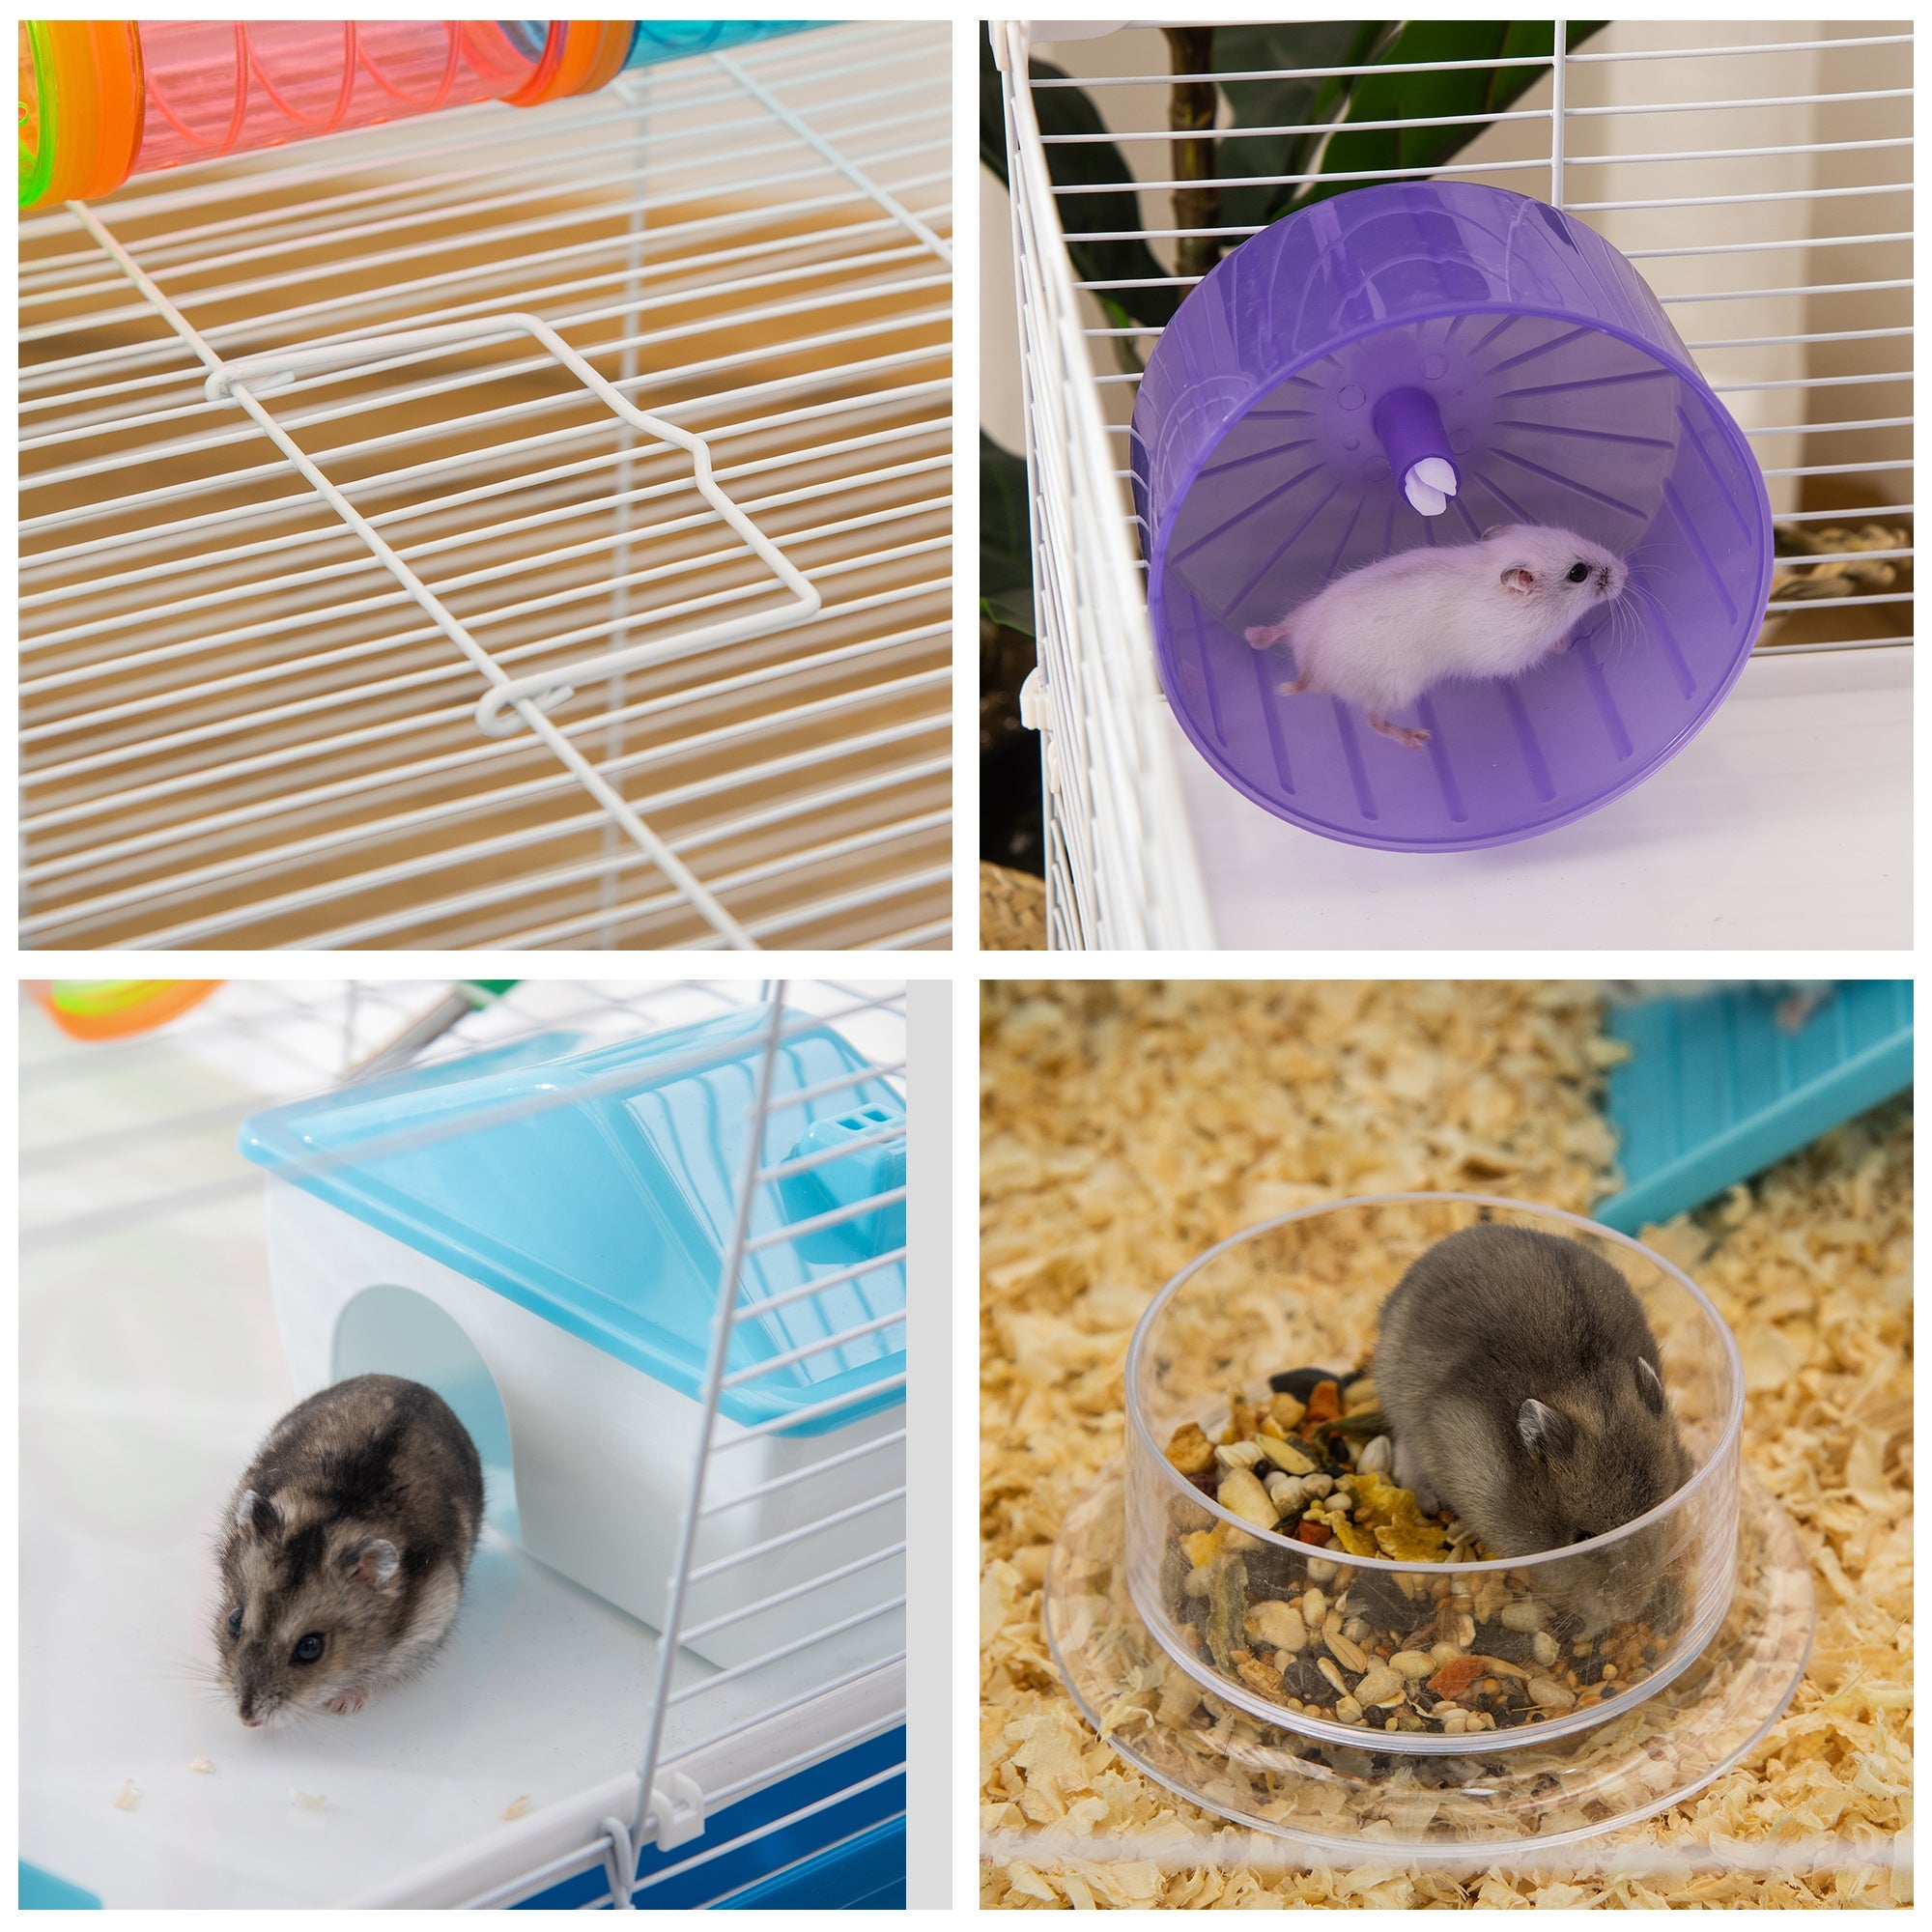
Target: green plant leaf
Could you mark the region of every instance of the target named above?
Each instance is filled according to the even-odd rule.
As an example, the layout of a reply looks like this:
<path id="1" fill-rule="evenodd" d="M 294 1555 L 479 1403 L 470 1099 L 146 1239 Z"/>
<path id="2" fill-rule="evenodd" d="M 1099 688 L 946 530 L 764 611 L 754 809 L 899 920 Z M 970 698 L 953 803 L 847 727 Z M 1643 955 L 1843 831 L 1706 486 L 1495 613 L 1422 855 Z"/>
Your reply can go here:
<path id="1" fill-rule="evenodd" d="M 1090 235 L 1139 230 L 1142 224 L 1137 192 L 1118 185 L 1133 178 L 1117 147 L 1110 140 L 1045 146 L 1049 177 L 1056 188 L 1092 190 L 1056 195 L 1058 211 L 1077 277 L 1083 281 L 1139 282 L 1165 278 L 1168 273 L 1143 240 L 1090 241 Z M 1032 101 L 1042 134 L 1104 133 L 1104 123 L 1084 90 L 1057 86 L 1033 93 Z M 982 26 L 980 127 L 982 160 L 1003 183 L 1008 182 L 1004 110 L 999 74 Z M 1098 294 L 1112 327 L 1165 327 L 1178 305 L 1180 292 L 1170 286 L 1119 288 Z M 1064 71 L 1037 60 L 1029 68 L 1033 79 L 1065 80 Z"/>
<path id="2" fill-rule="evenodd" d="M 1391 178 L 1385 170 L 1438 168 L 1482 133 L 1486 124 L 1474 117 L 1510 107 L 1548 71 L 1545 65 L 1494 69 L 1447 67 L 1443 63 L 1533 57 L 1547 63 L 1552 50 L 1552 30 L 1548 22 L 1406 21 L 1373 58 L 1392 71 L 1358 77 L 1350 90 L 1341 127 L 1321 151 L 1318 169 L 1324 175 L 1347 175 L 1349 179 L 1319 182 L 1282 190 L 1270 210 L 1270 219 L 1327 198 Z M 1602 28 L 1603 22 L 1572 22 L 1565 43 L 1572 49 Z M 1350 123 L 1393 120 L 1414 122 L 1436 119 L 1445 125 L 1375 128 L 1350 128 Z M 1323 102 L 1319 97 L 1313 118 L 1321 118 Z"/>
<path id="3" fill-rule="evenodd" d="M 1033 553 L 1030 488 L 1025 459 L 1004 448 L 981 430 L 980 440 L 980 600 L 982 615 L 1031 638 L 1036 635 L 1033 587 Z"/>
<path id="4" fill-rule="evenodd" d="M 1388 23 L 1316 22 L 1290 25 L 1249 24 L 1217 27 L 1214 38 L 1213 68 L 1222 72 L 1316 69 L 1365 64 Z M 1259 128 L 1309 124 L 1317 99 L 1332 84 L 1316 75 L 1304 78 L 1223 82 L 1220 89 L 1236 127 Z M 1217 143 L 1217 173 L 1224 184 L 1247 177 L 1273 177 L 1303 172 L 1302 158 L 1316 150 L 1318 136 L 1259 134 L 1225 138 Z M 1266 222 L 1282 188 L 1274 185 L 1221 187 L 1222 223 L 1228 226 L 1260 226 Z"/>

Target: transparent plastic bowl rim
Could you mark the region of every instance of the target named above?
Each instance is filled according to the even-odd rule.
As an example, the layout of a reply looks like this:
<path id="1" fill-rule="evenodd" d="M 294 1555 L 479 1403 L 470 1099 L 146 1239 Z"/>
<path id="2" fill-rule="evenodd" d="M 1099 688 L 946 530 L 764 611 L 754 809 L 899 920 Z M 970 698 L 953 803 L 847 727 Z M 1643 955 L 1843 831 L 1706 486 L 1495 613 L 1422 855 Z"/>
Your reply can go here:
<path id="1" fill-rule="evenodd" d="M 1744 1401 L 1742 1358 L 1734 1336 L 1714 1304 L 1681 1269 L 1637 1240 L 1565 1210 L 1504 1198 L 1444 1191 L 1350 1197 L 1292 1211 L 1253 1225 L 1223 1239 L 1184 1266 L 1162 1289 L 1141 1318 L 1131 1341 L 1125 1364 L 1125 1410 L 1131 1427 L 1173 1490 L 1237 1529 L 1302 1556 L 1315 1555 L 1353 1567 L 1416 1574 L 1505 1572 L 1574 1557 L 1582 1551 L 1605 1549 L 1679 1510 L 1725 1465 L 1740 1434 Z M 1352 1208 L 1411 1206 L 1422 1204 L 1455 1204 L 1503 1209 L 1559 1221 L 1634 1252 L 1684 1288 L 1719 1336 L 1730 1375 L 1730 1399 L 1721 1431 L 1706 1461 L 1690 1480 L 1648 1513 L 1616 1529 L 1560 1550 L 1447 1565 L 1334 1553 L 1260 1527 L 1222 1506 L 1178 1471 L 1150 1432 L 1137 1396 L 1139 1364 L 1152 1328 L 1165 1307 L 1189 1279 L 1225 1252 L 1260 1235 L 1299 1221 Z"/>

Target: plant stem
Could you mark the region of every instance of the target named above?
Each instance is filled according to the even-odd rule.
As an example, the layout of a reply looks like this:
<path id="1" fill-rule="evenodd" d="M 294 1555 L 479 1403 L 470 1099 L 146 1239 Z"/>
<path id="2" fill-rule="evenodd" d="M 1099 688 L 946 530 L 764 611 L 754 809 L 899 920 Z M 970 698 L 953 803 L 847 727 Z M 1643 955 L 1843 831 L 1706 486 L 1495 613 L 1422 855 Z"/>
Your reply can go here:
<path id="1" fill-rule="evenodd" d="M 1213 30 L 1208 27 L 1164 28 L 1175 80 L 1171 90 L 1170 125 L 1178 136 L 1215 127 L 1220 94 L 1213 81 L 1184 78 L 1211 71 Z M 1175 189 L 1173 196 L 1176 227 L 1185 230 L 1208 229 L 1219 225 L 1220 194 L 1213 183 L 1216 144 L 1210 140 L 1180 138 L 1171 144 L 1176 180 L 1197 185 Z M 1211 236 L 1189 234 L 1181 237 L 1177 249 L 1177 273 L 1190 278 L 1208 273 L 1220 257 L 1220 242 Z"/>

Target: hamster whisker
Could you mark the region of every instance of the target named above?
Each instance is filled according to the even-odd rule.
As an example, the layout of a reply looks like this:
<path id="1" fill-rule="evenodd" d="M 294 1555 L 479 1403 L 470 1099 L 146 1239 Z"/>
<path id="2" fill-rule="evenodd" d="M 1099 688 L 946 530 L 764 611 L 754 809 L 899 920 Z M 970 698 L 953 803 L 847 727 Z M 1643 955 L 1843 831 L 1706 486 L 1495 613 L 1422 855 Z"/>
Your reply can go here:
<path id="1" fill-rule="evenodd" d="M 1616 612 L 1620 643 L 1624 652 L 1634 655 L 1641 650 L 1644 635 L 1643 620 L 1634 603 L 1620 599 Z"/>
<path id="2" fill-rule="evenodd" d="M 1602 662 L 1607 667 L 1620 659 L 1626 639 L 1626 621 L 1631 613 L 1620 598 L 1607 607 L 1605 623 L 1600 634 Z"/>
<path id="3" fill-rule="evenodd" d="M 1662 612 L 1662 607 L 1655 593 L 1633 573 L 1627 577 L 1623 594 L 1618 601 L 1628 620 L 1630 639 L 1634 648 L 1640 647 L 1645 632 L 1645 618 L 1652 612 Z"/>
<path id="4" fill-rule="evenodd" d="M 213 1657 L 198 1653 L 182 1654 L 178 1653 L 156 1661 L 152 1666 L 156 1673 L 172 1679 L 219 1684 L 224 1682 L 220 1666 Z"/>
<path id="5" fill-rule="evenodd" d="M 158 1667 L 156 1674 L 171 1681 L 219 1688 L 226 1688 L 221 1674 L 215 1668 L 181 1663 Z"/>

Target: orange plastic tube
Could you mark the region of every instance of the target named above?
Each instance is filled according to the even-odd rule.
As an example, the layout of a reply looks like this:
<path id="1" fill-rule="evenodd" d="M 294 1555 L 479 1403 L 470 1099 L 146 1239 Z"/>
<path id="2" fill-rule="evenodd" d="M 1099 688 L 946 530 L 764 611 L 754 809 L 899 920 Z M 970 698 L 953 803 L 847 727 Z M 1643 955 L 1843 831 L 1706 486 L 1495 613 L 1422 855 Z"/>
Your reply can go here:
<path id="1" fill-rule="evenodd" d="M 633 21 L 547 22 L 541 45 L 495 21 L 397 20 L 323 22 L 257 21 L 20 22 L 20 206 L 24 210 L 103 195 L 139 174 L 486 100 L 531 105 L 601 88 L 623 69 L 636 33 Z"/>
<path id="2" fill-rule="evenodd" d="M 193 1008 L 217 988 L 221 981 L 121 980 L 90 981 L 57 980 L 28 980 L 24 988 L 66 1034 L 84 1040 L 103 1040 L 127 1037 L 155 1029 Z"/>

